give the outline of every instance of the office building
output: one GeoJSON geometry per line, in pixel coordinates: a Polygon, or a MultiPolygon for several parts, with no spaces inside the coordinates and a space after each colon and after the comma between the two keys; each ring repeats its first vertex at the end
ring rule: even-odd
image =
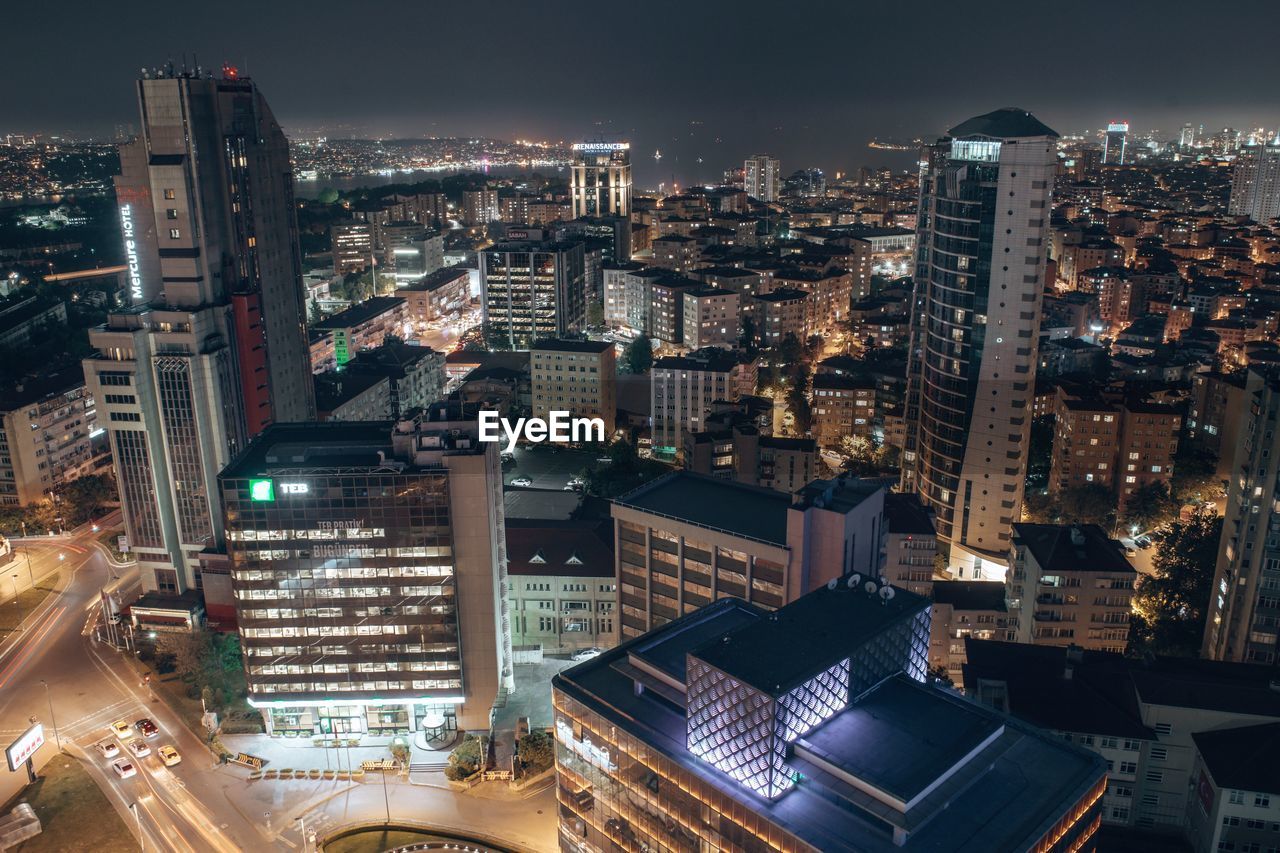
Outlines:
{"type": "Polygon", "coordinates": [[[375,259],[374,225],[367,222],[353,221],[342,223],[336,223],[330,227],[331,252],[335,274],[342,275],[366,270],[373,266],[375,259]]]}
{"type": "Polygon", "coordinates": [[[1102,159],[1103,164],[1123,165],[1127,162],[1126,158],[1127,136],[1130,125],[1126,122],[1113,122],[1108,124],[1105,132],[1102,159]]]}
{"type": "Polygon", "coordinates": [[[510,579],[509,609],[511,614],[513,647],[517,652],[536,649],[546,653],[569,653],[579,649],[611,647],[616,641],[617,593],[614,564],[612,523],[607,520],[508,519],[505,527],[510,579]]]}
{"type": "Polygon", "coordinates": [[[98,354],[84,361],[85,379],[110,440],[131,554],[137,559],[143,591],[177,596],[200,587],[196,555],[222,543],[222,517],[215,484],[217,473],[270,423],[314,420],[315,403],[304,319],[304,301],[288,142],[255,84],[227,67],[220,78],[150,71],[137,83],[143,135],[122,147],[122,173],[116,184],[128,256],[140,259],[128,288],[133,307],[110,315],[105,326],[89,333],[98,354]]]}
{"type": "Polygon", "coordinates": [[[843,574],[859,572],[868,577],[880,577],[882,566],[884,489],[878,484],[846,477],[812,481],[794,495],[683,471],[650,482],[613,501],[623,640],[644,632],[725,596],[740,598],[766,609],[775,609],[843,574]]]}
{"type": "Polygon", "coordinates": [[[405,221],[385,223],[379,230],[379,249],[383,257],[382,266],[393,272],[398,288],[419,281],[443,268],[443,238],[441,234],[417,223],[405,221]]]}
{"type": "Polygon", "coordinates": [[[917,263],[905,411],[909,434],[903,456],[902,490],[917,491],[936,514],[939,539],[949,545],[949,564],[967,569],[963,578],[1002,577],[1009,553],[1010,527],[1020,516],[1033,398],[1040,305],[1044,288],[1050,195],[1056,162],[1056,133],[1023,110],[1008,107],[966,121],[951,130],[948,137],[931,147],[921,178],[917,263]]]}
{"type": "Polygon", "coordinates": [[[572,206],[572,218],[606,216],[628,218],[631,214],[632,180],[629,156],[630,144],[626,142],[613,143],[598,141],[577,143],[572,146],[573,160],[571,167],[570,186],[572,206]]]}
{"type": "MultiPolygon", "coordinates": [[[[964,692],[974,700],[1024,720],[1102,757],[1107,767],[1108,783],[1102,801],[1102,823],[1146,832],[1131,839],[1156,850],[1176,849],[1184,834],[1197,852],[1228,849],[1203,843],[1196,837],[1205,827],[1205,810],[1218,814],[1219,827],[1223,813],[1242,814],[1252,809],[1252,793],[1247,808],[1219,808],[1218,796],[1231,800],[1226,781],[1201,776],[1197,754],[1207,732],[1253,739],[1259,769],[1268,770],[1265,738],[1251,728],[1280,721],[1280,694],[1273,688],[1274,668],[1185,658],[1156,657],[1132,658],[1117,653],[971,639],[965,642],[964,692]]],[[[1242,821],[1240,826],[1223,825],[1224,837],[1248,831],[1242,821]]],[[[1120,849],[1132,849],[1121,836],[1120,849]]]]}
{"type": "Polygon", "coordinates": [[[773,202],[779,200],[781,193],[781,181],[780,160],[765,154],[756,154],[744,160],[744,189],[748,196],[763,202],[773,202]]]}
{"type": "Polygon", "coordinates": [[[616,348],[611,342],[544,339],[535,342],[530,348],[532,405],[532,416],[547,419],[552,411],[569,412],[571,417],[599,418],[604,422],[604,439],[609,440],[614,435],[617,410],[616,391],[616,348]]]}
{"type": "Polygon", "coordinates": [[[1280,216],[1280,137],[1264,144],[1249,145],[1242,148],[1234,166],[1228,211],[1230,215],[1247,217],[1260,224],[1266,224],[1280,216]]]}
{"type": "Polygon", "coordinates": [[[397,295],[406,300],[406,321],[415,329],[422,330],[435,323],[460,313],[468,307],[471,301],[470,280],[472,271],[458,265],[438,270],[397,290],[397,295]]]}
{"type": "Polygon", "coordinates": [[[684,432],[700,431],[705,424],[705,419],[717,401],[732,402],[754,393],[759,366],[753,361],[741,362],[737,353],[710,347],[684,356],[668,356],[656,359],[650,370],[651,393],[652,445],[655,454],[671,459],[682,445],[684,432]]]}
{"type": "Polygon", "coordinates": [[[464,223],[470,226],[484,226],[492,222],[500,220],[500,214],[498,194],[497,190],[489,189],[479,189],[477,190],[464,190],[462,194],[462,218],[464,223]]]}
{"type": "Polygon", "coordinates": [[[1280,520],[1277,510],[1280,452],[1275,425],[1280,412],[1280,379],[1272,371],[1249,370],[1244,391],[1245,406],[1231,415],[1240,419],[1235,447],[1222,449],[1232,457],[1222,533],[1209,606],[1202,656],[1218,660],[1273,664],[1277,662],[1277,638],[1280,633],[1280,551],[1274,531],[1280,520]]]}
{"type": "Polygon", "coordinates": [[[429,732],[488,728],[498,690],[512,688],[510,625],[503,592],[507,583],[501,474],[497,443],[479,443],[475,419],[441,405],[414,419],[394,422],[275,425],[267,430],[221,473],[220,488],[227,526],[227,545],[250,704],[261,710],[269,733],[315,734],[429,732]]]}
{"type": "Polygon", "coordinates": [[[86,389],[82,369],[76,366],[69,370],[39,379],[29,379],[19,386],[5,389],[0,396],[0,506],[28,505],[47,499],[65,484],[83,475],[95,473],[100,465],[110,466],[105,431],[99,424],[95,399],[86,389]]]}
{"type": "Polygon", "coordinates": [[[563,338],[582,329],[585,322],[586,292],[584,248],[582,243],[520,242],[498,243],[480,253],[480,279],[484,322],[492,334],[502,337],[512,349],[527,349],[534,341],[545,338],[563,338]]]}
{"type": "Polygon", "coordinates": [[[787,853],[880,853],[947,850],[962,853],[1014,851],[1094,851],[1106,773],[1101,759],[1040,730],[925,682],[930,605],[922,597],[853,575],[841,578],[772,613],[733,598],[718,600],[553,678],[560,851],[572,853],[613,849],[775,851],[787,853]]]}
{"type": "Polygon", "coordinates": [[[1020,642],[1085,648],[1123,653],[1127,645],[1132,602],[1137,576],[1120,545],[1095,524],[1060,525],[1015,523],[1011,565],[1005,586],[1011,638],[1020,642]]]}

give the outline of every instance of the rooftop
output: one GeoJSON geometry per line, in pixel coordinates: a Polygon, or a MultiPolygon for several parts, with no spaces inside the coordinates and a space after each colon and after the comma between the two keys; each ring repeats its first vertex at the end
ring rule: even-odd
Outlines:
{"type": "Polygon", "coordinates": [[[511,575],[526,575],[612,578],[615,572],[613,548],[613,524],[607,520],[540,520],[507,518],[505,528],[508,557],[508,570],[511,575]]]}
{"type": "Polygon", "coordinates": [[[328,317],[312,325],[313,329],[329,330],[350,328],[361,324],[404,306],[406,301],[403,297],[389,296],[376,296],[328,317]]]}
{"type": "Polygon", "coordinates": [[[616,505],[632,508],[743,537],[782,546],[786,545],[787,512],[792,499],[785,493],[685,471],[677,471],[646,484],[616,499],[616,505]]]}
{"type": "Polygon", "coordinates": [[[947,135],[952,138],[962,138],[980,136],[1000,139],[1050,136],[1056,138],[1060,135],[1045,125],[1029,112],[1018,107],[1005,107],[967,120],[949,130],[947,135]]]}
{"type": "Polygon", "coordinates": [[[915,494],[902,492],[886,492],[884,499],[885,526],[889,534],[932,536],[937,534],[932,514],[923,504],[915,494]]]}
{"type": "Polygon", "coordinates": [[[532,345],[531,350],[538,351],[572,352],[581,353],[602,353],[613,348],[615,344],[605,341],[550,339],[540,339],[532,345]]]}
{"type": "Polygon", "coordinates": [[[1015,544],[1024,544],[1034,557],[1044,573],[1083,571],[1087,572],[1132,574],[1136,571],[1125,556],[1120,545],[1095,524],[1067,525],[1015,523],[1013,527],[1015,544]]]}
{"type": "Polygon", "coordinates": [[[390,456],[392,422],[333,422],[273,424],[257,436],[220,474],[220,478],[238,478],[267,476],[277,469],[308,467],[325,468],[339,466],[381,468],[380,451],[390,456]]]}
{"type": "Polygon", "coordinates": [[[950,605],[957,610],[980,611],[1006,611],[1005,584],[1001,581],[935,581],[932,586],[932,598],[937,603],[950,605]]]}
{"type": "Polygon", "coordinates": [[[467,268],[460,266],[444,267],[426,276],[420,280],[399,289],[407,291],[433,291],[459,279],[469,277],[469,272],[467,268]]]}
{"type": "Polygon", "coordinates": [[[1280,775],[1275,771],[1280,765],[1280,722],[1229,729],[1194,733],[1192,737],[1218,787],[1274,794],[1280,794],[1280,775]]]}

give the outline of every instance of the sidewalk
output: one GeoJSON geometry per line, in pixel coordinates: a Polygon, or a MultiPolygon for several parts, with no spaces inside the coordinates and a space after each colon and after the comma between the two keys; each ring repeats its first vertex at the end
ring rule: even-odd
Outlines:
{"type": "MultiPolygon", "coordinates": [[[[360,736],[360,745],[352,747],[315,746],[310,738],[289,738],[259,734],[227,734],[220,736],[221,743],[232,753],[243,752],[265,759],[267,769],[321,770],[359,768],[362,761],[392,758],[390,748],[392,737],[360,736]]],[[[423,750],[409,738],[411,745],[410,763],[443,767],[453,746],[443,750],[423,750]]]]}

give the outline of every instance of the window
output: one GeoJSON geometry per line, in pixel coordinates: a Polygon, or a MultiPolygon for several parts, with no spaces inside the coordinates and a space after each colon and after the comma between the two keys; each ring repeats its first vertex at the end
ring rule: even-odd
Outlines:
{"type": "Polygon", "coordinates": [[[1166,761],[1168,758],[1168,752],[1167,748],[1161,747],[1153,747],[1151,750],[1151,759],[1159,761],[1166,761]]]}
{"type": "Polygon", "coordinates": [[[1254,803],[1255,807],[1265,808],[1269,807],[1270,800],[1268,794],[1260,793],[1255,794],[1254,803]]]}
{"type": "Polygon", "coordinates": [[[1127,761],[1125,762],[1121,762],[1119,766],[1119,772],[1122,773],[1131,775],[1136,773],[1137,764],[1134,762],[1127,761]]]}
{"type": "Polygon", "coordinates": [[[164,199],[168,200],[172,200],[176,198],[176,194],[175,189],[170,188],[166,188],[163,192],[164,199]]]}
{"type": "Polygon", "coordinates": [[[1154,783],[1161,783],[1163,780],[1163,771],[1149,770],[1146,774],[1146,781],[1154,783]]]}
{"type": "Polygon", "coordinates": [[[170,220],[176,220],[178,217],[178,210],[175,208],[167,208],[166,211],[166,218],[170,220]]]}
{"type": "Polygon", "coordinates": [[[1170,735],[1172,732],[1172,723],[1157,723],[1154,728],[1158,735],[1170,735]]]}
{"type": "Polygon", "coordinates": [[[1229,796],[1229,803],[1235,805],[1244,805],[1244,792],[1239,790],[1231,790],[1229,796]]]}

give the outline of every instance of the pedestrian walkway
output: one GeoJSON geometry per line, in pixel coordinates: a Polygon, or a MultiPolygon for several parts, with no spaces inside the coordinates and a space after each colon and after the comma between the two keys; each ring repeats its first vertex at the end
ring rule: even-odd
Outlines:
{"type": "MultiPolygon", "coordinates": [[[[337,741],[342,745],[334,747],[334,738],[325,738],[320,746],[315,745],[311,738],[295,738],[275,737],[263,734],[227,734],[220,737],[222,743],[232,754],[242,752],[262,758],[267,769],[320,770],[343,770],[358,769],[363,762],[390,758],[392,737],[364,736],[351,736],[337,741]],[[357,746],[348,746],[349,742],[358,738],[359,742],[357,746]]],[[[416,744],[411,744],[410,766],[416,770],[415,765],[429,765],[425,769],[444,769],[451,747],[441,750],[422,749],[416,744]]]]}

